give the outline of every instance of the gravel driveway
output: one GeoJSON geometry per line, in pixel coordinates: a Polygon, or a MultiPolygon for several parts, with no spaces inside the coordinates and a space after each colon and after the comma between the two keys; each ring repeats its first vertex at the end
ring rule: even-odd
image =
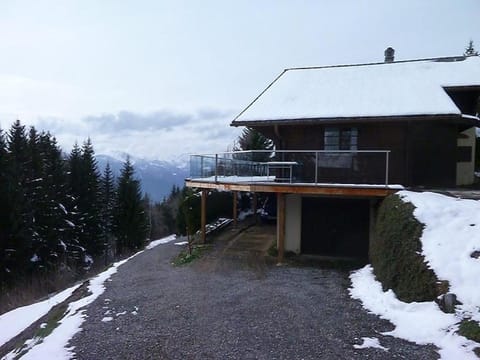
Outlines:
{"type": "Polygon", "coordinates": [[[170,260],[181,250],[173,244],[161,245],[143,253],[123,265],[107,284],[107,290],[87,310],[88,317],[82,331],[69,343],[74,346],[77,359],[439,359],[433,347],[421,346],[378,334],[393,329],[390,324],[364,311],[359,303],[348,296],[348,273],[317,268],[267,265],[258,250],[241,250],[236,244],[241,240],[235,239],[223,242],[218,240],[209,254],[187,266],[173,267],[170,260]],[[380,349],[355,349],[352,345],[362,343],[361,337],[377,337],[388,352],[380,349]]]}

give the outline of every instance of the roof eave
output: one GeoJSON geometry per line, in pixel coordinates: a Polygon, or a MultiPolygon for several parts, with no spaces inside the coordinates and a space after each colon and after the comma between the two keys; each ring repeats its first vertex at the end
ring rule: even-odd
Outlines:
{"type": "Polygon", "coordinates": [[[252,127],[259,126],[282,125],[306,125],[323,124],[364,123],[387,122],[393,122],[417,120],[453,120],[463,122],[475,123],[476,124],[471,126],[480,126],[480,123],[474,119],[466,118],[462,118],[462,114],[456,113],[451,114],[426,114],[404,115],[380,116],[348,117],[324,118],[302,118],[280,119],[266,119],[244,120],[235,120],[231,122],[230,126],[247,126],[252,127]]]}

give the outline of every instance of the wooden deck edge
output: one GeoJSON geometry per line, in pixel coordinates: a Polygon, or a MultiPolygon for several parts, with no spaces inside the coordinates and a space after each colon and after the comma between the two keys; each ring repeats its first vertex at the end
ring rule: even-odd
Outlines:
{"type": "Polygon", "coordinates": [[[214,189],[224,191],[260,192],[283,193],[313,195],[344,196],[355,197],[385,197],[400,190],[386,187],[334,186],[326,186],[311,184],[281,184],[249,183],[233,183],[211,182],[205,182],[187,179],[185,183],[187,187],[206,189],[214,189]]]}

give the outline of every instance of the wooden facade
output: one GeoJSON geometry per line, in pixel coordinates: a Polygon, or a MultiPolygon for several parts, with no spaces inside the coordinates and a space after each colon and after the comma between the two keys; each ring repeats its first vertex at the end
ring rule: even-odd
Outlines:
{"type": "MultiPolygon", "coordinates": [[[[390,150],[389,161],[389,183],[408,186],[449,187],[456,185],[457,139],[459,133],[472,126],[468,119],[463,120],[458,118],[409,118],[396,121],[381,119],[360,120],[352,119],[348,121],[297,124],[293,123],[271,126],[251,126],[274,140],[277,150],[296,150],[325,149],[325,129],[334,125],[339,128],[356,128],[358,138],[356,150],[390,150]]],[[[365,168],[371,178],[383,179],[383,159],[375,159],[371,158],[369,167],[365,168]]],[[[353,178],[352,182],[362,183],[362,178],[353,178]]]]}

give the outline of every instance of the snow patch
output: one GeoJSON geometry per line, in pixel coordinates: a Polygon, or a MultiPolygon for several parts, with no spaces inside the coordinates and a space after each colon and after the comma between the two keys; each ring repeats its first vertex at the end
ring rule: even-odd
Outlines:
{"type": "Polygon", "coordinates": [[[459,199],[435,193],[427,192],[419,193],[407,191],[402,191],[397,194],[406,202],[410,202],[415,206],[414,215],[425,227],[421,238],[422,248],[422,253],[428,265],[440,280],[447,280],[450,285],[449,291],[457,295],[458,300],[464,305],[458,306],[459,310],[476,320],[480,322],[480,292],[478,288],[478,281],[480,277],[480,260],[471,257],[472,252],[480,250],[480,202],[475,200],[459,199]]]}
{"type": "Polygon", "coordinates": [[[0,316],[0,341],[0,346],[4,344],[24,330],[34,322],[49,312],[52,307],[66,300],[81,284],[78,284],[67,289],[53,296],[46,300],[29,305],[17,308],[1,315],[0,316]]]}
{"type": "Polygon", "coordinates": [[[188,244],[188,241],[181,241],[183,242],[177,242],[173,244],[175,245],[182,246],[188,244]]]}
{"type": "Polygon", "coordinates": [[[356,344],[352,346],[357,349],[374,348],[376,348],[386,351],[390,350],[387,348],[382,346],[379,341],[378,338],[372,337],[374,338],[368,337],[362,337],[363,343],[358,345],[356,344]]]}
{"type": "Polygon", "coordinates": [[[165,244],[170,242],[176,239],[176,235],[173,234],[173,235],[168,236],[161,239],[155,240],[150,242],[146,247],[147,250],[151,249],[161,244],[165,244]]]}
{"type": "Polygon", "coordinates": [[[113,317],[109,316],[102,318],[102,320],[100,321],[105,322],[109,322],[113,320],[113,317]]]}
{"type": "Polygon", "coordinates": [[[391,322],[396,327],[392,331],[383,333],[383,335],[389,335],[397,337],[423,345],[432,344],[437,346],[442,359],[477,359],[472,350],[478,345],[454,333],[457,328],[458,318],[453,314],[443,313],[435,302],[420,302],[406,303],[398,300],[392,289],[384,292],[380,283],[375,279],[371,265],[367,265],[363,268],[354,272],[350,276],[352,286],[349,290],[352,297],[361,301],[364,307],[373,313],[391,322]]]}

